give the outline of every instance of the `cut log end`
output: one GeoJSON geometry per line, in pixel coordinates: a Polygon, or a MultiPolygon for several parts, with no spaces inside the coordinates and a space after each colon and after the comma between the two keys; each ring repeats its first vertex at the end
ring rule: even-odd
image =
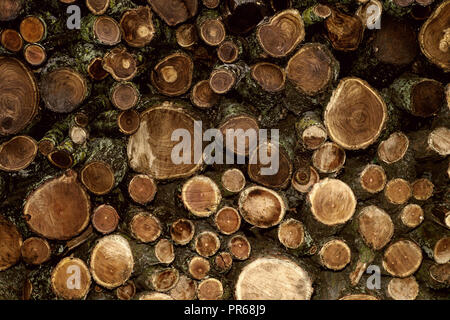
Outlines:
{"type": "Polygon", "coordinates": [[[423,200],[421,201],[428,200],[433,195],[434,185],[429,179],[424,178],[414,181],[411,185],[412,193],[413,197],[417,200],[423,200]]]}
{"type": "Polygon", "coordinates": [[[198,36],[196,28],[194,24],[184,24],[182,25],[176,29],[176,39],[179,46],[183,48],[189,48],[193,46],[197,43],[198,39],[198,36]]]}
{"type": "Polygon", "coordinates": [[[86,0],[86,5],[89,10],[94,14],[97,15],[101,15],[105,13],[109,7],[110,3],[110,0],[86,0]]]}
{"type": "Polygon", "coordinates": [[[71,112],[79,106],[85,99],[88,93],[88,85],[86,79],[80,74],[73,69],[64,67],[55,70],[45,75],[41,81],[41,94],[47,108],[54,112],[63,113],[67,113],[71,112]]]}
{"type": "Polygon", "coordinates": [[[189,243],[193,238],[195,233],[195,227],[192,221],[185,219],[180,219],[176,221],[171,225],[170,230],[171,237],[174,242],[179,245],[185,245],[189,243]]]}
{"type": "Polygon", "coordinates": [[[129,10],[124,13],[120,21],[120,25],[123,33],[124,40],[132,47],[140,48],[144,47],[150,43],[154,37],[155,34],[155,30],[152,18],[152,12],[148,6],[139,6],[138,8],[129,10]]]}
{"type": "Polygon", "coordinates": [[[219,68],[219,69],[213,71],[211,74],[209,81],[210,88],[217,94],[224,94],[230,91],[233,87],[237,79],[236,78],[235,74],[231,71],[223,68],[219,68]]]}
{"type": "Polygon", "coordinates": [[[294,84],[294,86],[298,89],[309,95],[313,96],[326,88],[335,76],[333,73],[336,62],[331,53],[324,45],[313,43],[304,46],[289,59],[286,69],[287,78],[294,84]]]}
{"type": "Polygon", "coordinates": [[[0,21],[7,21],[14,20],[20,13],[23,7],[24,3],[25,2],[13,0],[4,0],[0,2],[0,21]]]}
{"type": "Polygon", "coordinates": [[[0,170],[9,171],[18,171],[24,169],[30,165],[34,160],[37,154],[38,148],[37,142],[32,138],[28,136],[16,136],[0,145],[0,170]]]}
{"type": "Polygon", "coordinates": [[[95,246],[91,254],[90,263],[90,269],[95,282],[101,286],[109,289],[113,289],[122,285],[126,282],[131,275],[134,263],[133,256],[128,241],[120,235],[111,235],[100,239],[95,246]]]}
{"type": "Polygon", "coordinates": [[[268,228],[279,224],[285,216],[286,209],[286,205],[282,197],[274,191],[260,186],[253,186],[242,191],[239,198],[239,210],[244,219],[249,223],[260,228],[268,228]]]}
{"type": "Polygon", "coordinates": [[[390,180],[386,185],[384,193],[386,198],[390,203],[398,205],[406,203],[412,195],[410,184],[406,180],[399,178],[395,178],[397,179],[390,180]]]}
{"type": "Polygon", "coordinates": [[[446,20],[450,13],[450,4],[447,2],[442,2],[425,22],[422,26],[419,35],[419,41],[421,49],[424,54],[430,61],[446,71],[450,71],[450,62],[448,58],[449,42],[449,25],[447,20],[446,20]]]}
{"type": "Polygon", "coordinates": [[[40,18],[33,16],[29,16],[22,20],[19,27],[20,33],[25,41],[31,43],[35,43],[41,41],[45,36],[46,28],[43,22],[40,18]]]}
{"type": "Polygon", "coordinates": [[[235,289],[235,298],[238,300],[309,300],[313,292],[312,282],[307,272],[301,267],[292,261],[288,259],[273,257],[262,257],[255,260],[243,268],[238,277],[235,289]]]}
{"type": "Polygon", "coordinates": [[[221,273],[224,273],[230,270],[233,264],[233,260],[232,255],[228,252],[222,252],[217,255],[216,256],[214,260],[214,265],[216,270],[221,273]]]}
{"type": "Polygon", "coordinates": [[[138,103],[139,99],[139,92],[135,86],[127,82],[122,82],[124,83],[120,83],[113,87],[110,97],[112,102],[114,106],[120,110],[128,110],[134,107],[138,103]]]}
{"type": "Polygon", "coordinates": [[[82,182],[87,189],[94,194],[99,195],[103,195],[109,193],[112,189],[114,185],[115,180],[114,173],[111,168],[108,164],[102,161],[93,161],[83,167],[80,174],[82,182]]]}
{"type": "Polygon", "coordinates": [[[95,229],[102,234],[108,234],[113,232],[117,229],[119,222],[119,216],[115,208],[109,205],[104,204],[97,207],[94,211],[91,220],[92,220],[92,224],[95,229]]]}
{"type": "Polygon", "coordinates": [[[64,150],[55,150],[51,152],[50,152],[48,156],[48,158],[49,162],[53,164],[55,166],[61,169],[67,169],[72,167],[73,165],[73,158],[71,154],[64,150]]]}
{"type": "Polygon", "coordinates": [[[51,277],[51,283],[54,293],[59,297],[67,300],[82,299],[86,296],[90,288],[91,282],[91,276],[88,268],[84,262],[77,258],[63,258],[57,265],[53,271],[51,277]]]}
{"type": "Polygon", "coordinates": [[[363,300],[361,301],[370,300],[380,300],[374,296],[370,295],[362,294],[354,294],[352,295],[347,295],[339,299],[340,300],[363,300]]]}
{"type": "Polygon", "coordinates": [[[38,149],[40,153],[44,156],[48,156],[54,149],[55,147],[54,143],[48,140],[43,140],[38,143],[38,149]]]}
{"type": "Polygon", "coordinates": [[[448,228],[450,228],[450,211],[448,211],[445,215],[445,223],[448,228]]]}
{"type": "Polygon", "coordinates": [[[127,281],[125,284],[117,288],[115,292],[116,292],[116,297],[120,300],[122,300],[127,301],[133,299],[136,293],[136,287],[133,281],[127,281]]]}
{"type": "Polygon", "coordinates": [[[283,222],[279,225],[278,232],[278,238],[281,244],[290,249],[296,249],[301,247],[305,240],[305,233],[303,224],[299,221],[291,218],[283,222]]]}
{"type": "Polygon", "coordinates": [[[89,117],[83,112],[76,112],[74,116],[74,120],[75,124],[79,126],[84,128],[88,126],[89,122],[89,117]]]}
{"type": "Polygon", "coordinates": [[[231,238],[228,244],[228,247],[230,252],[235,259],[240,260],[245,260],[249,258],[251,253],[251,247],[250,243],[246,237],[241,235],[236,235],[231,238]]]}
{"type": "Polygon", "coordinates": [[[220,232],[226,235],[232,234],[238,231],[240,227],[241,223],[241,218],[238,211],[231,207],[224,207],[218,211],[215,217],[214,221],[217,228],[220,232]]]}
{"type": "MultiPolygon", "coordinates": [[[[419,49],[417,43],[417,36],[413,27],[389,16],[381,16],[383,27],[376,31],[372,47],[375,56],[379,61],[397,66],[404,66],[413,62],[414,58],[417,56],[419,49]]],[[[368,19],[372,19],[372,14],[368,19]]],[[[365,12],[371,12],[370,10],[365,12]]],[[[373,27],[374,23],[371,24],[373,27]]]]}
{"type": "Polygon", "coordinates": [[[376,141],[383,130],[387,117],[387,108],[385,102],[375,89],[371,87],[363,80],[356,78],[346,78],[341,80],[325,110],[324,119],[329,134],[332,140],[344,148],[352,150],[363,149],[367,147],[376,141]]]}
{"type": "Polygon", "coordinates": [[[131,135],[135,133],[139,128],[140,124],[140,117],[139,113],[134,110],[129,109],[131,110],[125,110],[121,112],[120,113],[117,118],[117,122],[120,132],[121,132],[126,135],[131,135]]]}
{"type": "Polygon", "coordinates": [[[187,92],[191,86],[194,66],[191,58],[184,53],[178,52],[180,53],[175,53],[164,58],[153,68],[151,75],[151,80],[154,87],[161,93],[168,96],[178,96],[187,92]]]}
{"type": "Polygon", "coordinates": [[[403,278],[407,277],[411,275],[417,271],[422,261],[422,252],[419,246],[413,242],[409,240],[400,240],[390,245],[385,251],[382,264],[384,269],[393,276],[403,278]]]}
{"type": "Polygon", "coordinates": [[[217,279],[213,278],[208,278],[208,279],[201,281],[198,286],[197,292],[197,296],[199,300],[218,300],[222,299],[224,292],[223,286],[221,281],[217,279]]]}
{"type": "Polygon", "coordinates": [[[156,301],[163,300],[173,300],[173,298],[169,295],[163,293],[157,292],[145,292],[140,294],[139,295],[138,300],[151,300],[153,301],[158,300],[156,301]]]}
{"type": "Polygon", "coordinates": [[[117,81],[127,81],[133,79],[137,73],[138,69],[137,66],[137,62],[133,55],[127,51],[126,47],[120,47],[120,46],[113,49],[106,54],[103,58],[103,68],[117,81]]]}
{"type": "Polygon", "coordinates": [[[311,207],[311,211],[315,219],[324,224],[330,226],[342,224],[348,221],[353,215],[355,211],[357,201],[353,192],[349,186],[340,180],[327,178],[315,184],[308,194],[308,199],[311,207]]]}
{"type": "Polygon", "coordinates": [[[37,113],[38,107],[38,88],[33,73],[18,60],[14,58],[6,57],[0,57],[0,81],[2,85],[0,89],[0,135],[5,135],[16,134],[26,127],[33,119],[37,113]]]}
{"type": "Polygon", "coordinates": [[[84,144],[87,140],[89,136],[89,135],[88,131],[84,128],[79,126],[73,126],[69,131],[69,136],[72,141],[76,144],[80,145],[84,144]]]}
{"type": "Polygon", "coordinates": [[[99,81],[104,80],[108,75],[108,73],[104,70],[103,65],[103,58],[101,57],[96,57],[90,61],[87,67],[87,72],[90,78],[94,80],[99,81]]]}
{"type": "Polygon", "coordinates": [[[220,61],[224,63],[230,64],[233,63],[238,60],[239,56],[239,50],[240,52],[238,45],[234,42],[230,40],[226,41],[223,41],[220,45],[217,50],[217,55],[220,61]]]}
{"type": "Polygon", "coordinates": [[[286,188],[288,185],[292,176],[293,166],[291,159],[284,148],[280,147],[279,144],[268,142],[263,142],[251,153],[249,158],[248,173],[250,179],[264,186],[271,188],[286,188]],[[278,170],[275,171],[271,163],[262,163],[260,156],[262,154],[272,157],[274,156],[278,157],[278,170]],[[265,173],[264,170],[268,170],[265,173]]]}
{"type": "Polygon", "coordinates": [[[213,46],[217,46],[224,41],[226,36],[226,32],[224,24],[218,19],[207,19],[199,26],[200,32],[200,36],[204,42],[208,45],[213,46]]]}
{"type": "Polygon", "coordinates": [[[153,242],[158,239],[162,232],[162,227],[160,222],[158,218],[149,213],[145,212],[141,212],[135,215],[134,215],[130,223],[130,229],[132,234],[135,238],[141,242],[146,243],[153,242]]]}
{"type": "Polygon", "coordinates": [[[383,210],[375,206],[371,205],[366,207],[362,209],[358,217],[358,230],[362,237],[364,241],[367,245],[375,250],[379,250],[383,248],[391,239],[394,233],[394,225],[392,221],[390,216],[383,210]]]}
{"type": "Polygon", "coordinates": [[[121,40],[121,32],[119,24],[112,18],[108,16],[99,16],[95,21],[93,27],[93,31],[94,35],[98,42],[104,45],[113,46],[118,44],[121,40]]]}
{"type": "Polygon", "coordinates": [[[276,58],[284,57],[291,53],[303,40],[305,36],[304,24],[300,12],[294,9],[289,9],[280,12],[271,17],[269,21],[258,26],[256,34],[257,34],[257,38],[263,50],[269,55],[276,58]]]}
{"type": "Polygon", "coordinates": [[[362,21],[359,17],[345,14],[336,10],[332,10],[332,15],[325,20],[325,26],[328,33],[328,37],[330,40],[334,49],[341,51],[353,51],[357,49],[362,40],[363,36],[364,27],[362,21]]]}
{"type": "Polygon", "coordinates": [[[246,184],[246,180],[244,175],[241,170],[235,168],[233,169],[229,169],[225,171],[222,175],[221,180],[222,185],[227,192],[237,193],[241,191],[242,191],[246,184]]]}
{"type": "Polygon", "coordinates": [[[342,240],[335,239],[330,241],[329,241],[323,245],[319,252],[320,261],[323,266],[327,268],[335,271],[344,269],[347,264],[350,263],[351,257],[351,251],[348,245],[342,240]]]}
{"type": "Polygon", "coordinates": [[[387,140],[382,141],[379,145],[377,153],[380,159],[387,164],[391,164],[396,162],[402,159],[405,155],[409,147],[409,140],[407,136],[401,132],[395,132],[389,136],[387,140]]]}
{"type": "Polygon", "coordinates": [[[423,210],[419,205],[415,204],[409,204],[402,209],[400,217],[403,224],[409,228],[414,228],[418,226],[423,222],[424,218],[424,214],[423,210]]]}
{"type": "Polygon", "coordinates": [[[244,1],[235,0],[227,2],[229,4],[228,8],[230,11],[226,17],[226,21],[227,27],[232,33],[242,35],[246,34],[255,28],[261,21],[267,15],[266,4],[262,2],[252,0],[243,2],[244,1]]]}
{"type": "Polygon", "coordinates": [[[12,52],[19,52],[23,47],[23,41],[22,37],[18,31],[11,29],[6,29],[1,32],[0,41],[3,47],[12,52]]]}
{"type": "Polygon", "coordinates": [[[189,262],[189,266],[188,267],[189,273],[192,277],[193,278],[197,280],[201,280],[205,278],[208,274],[210,270],[210,264],[208,260],[202,257],[197,256],[192,258],[189,262]]]}
{"type": "Polygon", "coordinates": [[[37,237],[32,237],[25,240],[22,245],[21,250],[21,254],[22,258],[25,263],[35,265],[39,265],[44,263],[50,259],[51,255],[51,248],[49,244],[45,239],[37,237]]]}
{"type": "Polygon", "coordinates": [[[444,88],[441,83],[435,80],[429,79],[424,79],[413,87],[411,94],[411,113],[416,116],[423,117],[429,117],[435,115],[439,110],[443,102],[444,98],[444,88]]]}
{"type": "Polygon", "coordinates": [[[179,273],[177,269],[173,268],[164,268],[166,269],[161,269],[156,271],[151,275],[151,279],[150,279],[152,286],[156,291],[165,292],[166,292],[174,288],[177,283],[179,279],[179,273]]]}
{"type": "Polygon", "coordinates": [[[27,45],[24,49],[24,57],[25,59],[31,66],[36,67],[41,65],[45,62],[47,58],[47,54],[45,50],[45,48],[40,45],[36,44],[29,44],[31,45],[27,45]]]}
{"type": "Polygon", "coordinates": [[[419,285],[416,280],[413,276],[405,278],[394,278],[389,281],[387,291],[390,297],[395,300],[415,300],[419,293],[419,285]]]}
{"type": "Polygon", "coordinates": [[[218,7],[220,3],[220,0],[202,0],[203,5],[208,8],[210,9],[214,9],[218,7]]]}
{"type": "Polygon", "coordinates": [[[418,21],[422,21],[427,19],[431,14],[432,13],[432,9],[431,6],[413,6],[411,9],[411,17],[416,20],[418,21]]]}
{"type": "Polygon", "coordinates": [[[22,239],[21,235],[15,226],[8,221],[0,217],[0,237],[1,241],[0,246],[0,271],[5,270],[16,264],[19,260],[21,255],[22,239]]]}
{"type": "Polygon", "coordinates": [[[324,144],[328,137],[326,129],[321,125],[312,125],[305,129],[302,134],[301,138],[305,147],[311,150],[315,150],[322,146],[324,144]]]}
{"type": "Polygon", "coordinates": [[[195,250],[199,255],[200,255],[204,257],[209,257],[214,255],[219,249],[221,244],[220,245],[220,240],[217,234],[213,232],[207,231],[205,231],[196,236],[194,244],[195,250]]]}
{"type": "Polygon", "coordinates": [[[226,146],[227,150],[241,156],[243,155],[248,156],[250,152],[250,137],[252,137],[252,132],[258,133],[260,128],[258,122],[254,117],[244,114],[238,115],[229,117],[221,124],[219,128],[225,140],[229,139],[230,143],[226,143],[225,148],[226,146]],[[229,134],[231,138],[227,138],[227,134],[229,134]],[[251,134],[246,134],[248,132],[251,134]]]}
{"type": "Polygon", "coordinates": [[[211,88],[208,80],[202,80],[193,86],[191,97],[191,100],[194,105],[200,108],[210,108],[216,105],[219,101],[219,97],[211,88]]]}
{"type": "Polygon", "coordinates": [[[33,191],[29,196],[26,201],[23,212],[28,225],[34,232],[48,239],[63,240],[68,240],[81,233],[87,226],[89,222],[90,202],[88,195],[78,182],[76,172],[69,170],[60,176],[49,180],[33,191]],[[60,217],[59,219],[53,219],[54,215],[60,217]]]}
{"type": "Polygon", "coordinates": [[[370,164],[365,167],[361,173],[359,178],[359,182],[362,188],[368,192],[373,194],[382,191],[385,187],[387,180],[386,174],[383,168],[378,165],[370,164]]]}
{"type": "Polygon", "coordinates": [[[153,0],[149,2],[152,7],[153,11],[157,13],[169,26],[175,26],[179,24],[184,22],[190,18],[196,15],[198,8],[198,0],[176,0],[172,2],[168,6],[166,0],[153,0]]]}
{"type": "Polygon", "coordinates": [[[441,156],[445,156],[450,155],[450,128],[444,127],[438,127],[431,132],[428,137],[428,146],[439,155],[441,156]]]}
{"type": "Polygon", "coordinates": [[[446,284],[446,285],[450,284],[450,279],[449,275],[450,271],[450,263],[445,263],[447,264],[434,264],[430,267],[428,272],[432,279],[438,282],[439,283],[446,284]]]}
{"type": "Polygon", "coordinates": [[[136,202],[140,204],[144,205],[152,201],[156,194],[157,190],[157,186],[154,180],[150,176],[142,174],[134,176],[131,180],[128,187],[128,192],[131,198],[136,202]]]}
{"type": "Polygon", "coordinates": [[[173,299],[178,300],[194,300],[196,299],[197,289],[197,282],[194,280],[184,275],[180,275],[178,282],[174,288],[170,290],[170,295],[173,299]]]}
{"type": "Polygon", "coordinates": [[[267,92],[279,92],[284,88],[286,76],[284,70],[278,66],[274,64],[265,62],[261,62],[251,67],[251,74],[252,78],[256,81],[263,90],[267,92]]]}
{"type": "Polygon", "coordinates": [[[155,255],[160,262],[164,264],[169,264],[173,262],[175,258],[175,254],[173,244],[169,240],[165,239],[160,239],[156,245],[155,246],[155,255]]]}
{"type": "Polygon", "coordinates": [[[330,173],[339,171],[344,165],[346,158],[346,154],[344,150],[335,143],[328,142],[319,147],[313,154],[312,159],[313,164],[320,172],[325,173],[330,173]]]}
{"type": "Polygon", "coordinates": [[[319,174],[317,172],[313,167],[309,166],[302,168],[300,168],[295,172],[291,181],[291,183],[294,189],[301,193],[306,193],[310,191],[313,185],[319,182],[320,178],[319,174]]]}
{"type": "Polygon", "coordinates": [[[433,249],[433,256],[435,261],[439,264],[444,264],[450,261],[450,238],[449,236],[441,238],[437,241],[433,249]]]}
{"type": "Polygon", "coordinates": [[[194,215],[200,217],[207,217],[216,212],[217,209],[222,197],[220,190],[213,180],[204,176],[197,176],[188,180],[183,186],[181,196],[185,207],[194,215]]]}

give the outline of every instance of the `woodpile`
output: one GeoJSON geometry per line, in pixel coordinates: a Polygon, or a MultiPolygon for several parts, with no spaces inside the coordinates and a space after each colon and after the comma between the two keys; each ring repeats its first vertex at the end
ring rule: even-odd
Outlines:
{"type": "Polygon", "coordinates": [[[291,0],[118,0],[54,1],[0,0],[0,299],[50,300],[246,300],[267,299],[290,300],[380,300],[449,299],[450,282],[450,1],[388,0],[309,1],[291,0]],[[80,29],[68,29],[66,10],[69,4],[81,7],[80,29]],[[379,286],[374,288],[371,276],[379,277],[379,286]]]}

